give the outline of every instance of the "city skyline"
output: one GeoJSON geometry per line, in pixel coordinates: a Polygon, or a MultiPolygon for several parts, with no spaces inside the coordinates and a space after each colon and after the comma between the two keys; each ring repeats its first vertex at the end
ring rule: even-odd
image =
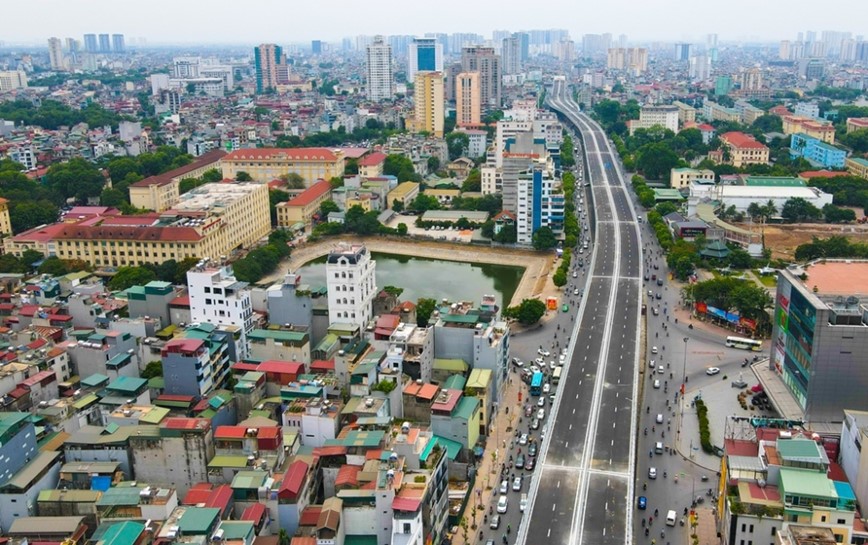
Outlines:
{"type": "Polygon", "coordinates": [[[718,33],[722,41],[772,41],[795,38],[798,32],[810,30],[835,30],[864,33],[857,22],[868,19],[868,5],[841,0],[831,0],[824,5],[828,13],[847,12],[848,17],[836,18],[833,24],[816,22],[809,9],[798,9],[791,3],[786,11],[773,3],[759,4],[743,0],[735,0],[710,18],[697,18],[689,28],[681,23],[697,6],[687,0],[663,0],[652,5],[628,0],[614,0],[603,6],[589,5],[580,9],[566,0],[552,0],[546,10],[528,11],[516,2],[513,9],[501,2],[495,11],[490,4],[478,4],[447,0],[421,18],[408,16],[404,22],[396,22],[393,17],[376,17],[377,13],[392,14],[399,9],[408,10],[407,5],[390,0],[372,0],[365,5],[366,18],[362,27],[358,8],[348,2],[337,2],[336,9],[296,11],[289,5],[274,4],[265,0],[250,0],[244,4],[246,13],[269,12],[269,16],[246,28],[239,24],[238,3],[221,0],[209,3],[206,18],[199,4],[156,0],[133,17],[127,12],[118,10],[115,1],[92,0],[83,11],[84,1],[35,0],[26,4],[18,3],[7,6],[4,15],[11,22],[2,40],[8,44],[44,44],[49,36],[70,36],[80,39],[86,33],[120,33],[130,37],[144,37],[152,44],[191,43],[213,44],[284,43],[303,43],[312,40],[336,41],[354,35],[423,35],[428,32],[477,32],[488,38],[494,30],[519,30],[565,28],[575,41],[585,34],[602,33],[627,34],[630,40],[661,41],[699,40],[709,33],[718,33]],[[35,13],[39,14],[38,24],[26,24],[35,13]],[[753,17],[744,17],[745,12],[753,13],[753,17]]]}

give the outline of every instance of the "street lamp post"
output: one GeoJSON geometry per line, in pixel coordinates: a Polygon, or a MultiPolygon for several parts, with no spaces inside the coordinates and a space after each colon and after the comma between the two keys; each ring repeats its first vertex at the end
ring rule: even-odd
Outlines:
{"type": "Polygon", "coordinates": [[[686,368],[688,337],[683,337],[684,346],[683,355],[682,381],[681,386],[681,393],[680,416],[678,426],[677,434],[680,438],[680,433],[683,422],[684,406],[685,401],[684,396],[686,388],[686,368]]]}

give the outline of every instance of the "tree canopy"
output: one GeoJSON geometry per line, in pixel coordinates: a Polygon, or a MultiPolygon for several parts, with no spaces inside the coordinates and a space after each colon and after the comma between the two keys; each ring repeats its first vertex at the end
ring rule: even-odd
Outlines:
{"type": "Polygon", "coordinates": [[[59,163],[50,167],[46,175],[46,181],[47,185],[65,198],[73,198],[77,201],[84,202],[91,197],[96,197],[100,195],[105,185],[105,180],[101,172],[95,165],[80,157],[75,157],[64,163],[59,163]]]}
{"type": "Polygon", "coordinates": [[[532,238],[532,244],[535,250],[546,250],[554,248],[557,243],[557,240],[551,228],[547,226],[543,226],[534,231],[532,238]]]}
{"type": "Polygon", "coordinates": [[[545,313],[546,309],[545,303],[537,299],[523,299],[520,304],[514,307],[508,307],[504,312],[504,317],[515,319],[520,323],[524,325],[531,325],[537,323],[545,313]]]}

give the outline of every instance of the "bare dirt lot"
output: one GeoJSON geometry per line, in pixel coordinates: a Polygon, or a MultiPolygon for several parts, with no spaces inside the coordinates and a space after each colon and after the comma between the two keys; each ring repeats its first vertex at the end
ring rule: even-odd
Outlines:
{"type": "Polygon", "coordinates": [[[767,225],[764,229],[765,246],[772,250],[772,258],[787,259],[793,259],[796,247],[802,244],[809,243],[813,237],[824,238],[837,235],[846,237],[852,241],[868,242],[868,224],[839,225],[807,224],[788,224],[786,225],[767,225]]]}

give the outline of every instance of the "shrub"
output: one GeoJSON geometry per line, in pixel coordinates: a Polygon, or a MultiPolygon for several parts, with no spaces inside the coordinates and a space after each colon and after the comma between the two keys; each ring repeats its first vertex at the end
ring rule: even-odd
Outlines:
{"type": "Polygon", "coordinates": [[[703,451],[709,454],[714,454],[714,449],[710,439],[710,434],[708,417],[707,413],[708,409],[701,399],[696,399],[695,404],[699,425],[700,437],[700,441],[703,451]]]}

